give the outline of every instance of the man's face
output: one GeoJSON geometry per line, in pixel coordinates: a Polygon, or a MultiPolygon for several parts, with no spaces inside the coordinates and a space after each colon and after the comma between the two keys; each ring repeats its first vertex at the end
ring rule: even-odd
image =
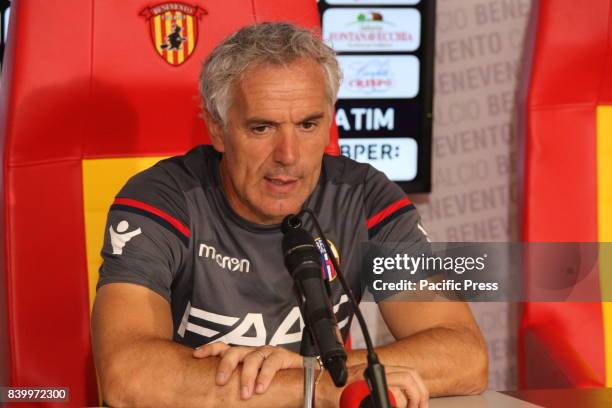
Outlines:
{"type": "Polygon", "coordinates": [[[224,191],[230,205],[239,215],[252,222],[262,224],[280,223],[286,214],[297,213],[308,196],[314,189],[319,178],[323,153],[328,141],[332,110],[326,95],[324,74],[321,67],[313,61],[301,59],[286,66],[260,65],[248,69],[243,75],[243,80],[236,84],[233,102],[227,114],[227,124],[225,130],[215,124],[210,129],[214,147],[223,154],[220,170],[224,191]]]}

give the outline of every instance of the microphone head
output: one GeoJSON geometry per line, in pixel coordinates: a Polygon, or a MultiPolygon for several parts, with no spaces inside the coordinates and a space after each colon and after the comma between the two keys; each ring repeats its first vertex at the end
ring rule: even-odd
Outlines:
{"type": "Polygon", "coordinates": [[[283,220],[281,224],[281,231],[284,235],[285,234],[292,230],[303,227],[302,226],[302,222],[300,218],[296,215],[294,214],[288,214],[283,220]]]}
{"type": "Polygon", "coordinates": [[[336,387],[342,387],[346,384],[348,377],[348,373],[346,365],[346,355],[342,356],[335,356],[324,361],[324,366],[328,371],[336,387]]]}
{"type": "Polygon", "coordinates": [[[283,235],[282,244],[282,250],[285,257],[291,254],[292,252],[303,248],[312,246],[317,253],[319,253],[313,238],[305,229],[299,227],[290,229],[283,235]]]}
{"type": "Polygon", "coordinates": [[[306,262],[314,268],[321,268],[320,253],[316,246],[313,238],[307,231],[300,227],[290,228],[284,235],[282,241],[282,251],[284,258],[286,268],[292,276],[297,269],[306,262]]]}

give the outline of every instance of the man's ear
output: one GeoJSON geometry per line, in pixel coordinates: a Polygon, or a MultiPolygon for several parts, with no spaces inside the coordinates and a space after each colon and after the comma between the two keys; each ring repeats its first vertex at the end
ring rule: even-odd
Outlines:
{"type": "Polygon", "coordinates": [[[225,149],[224,142],[224,134],[222,125],[205,109],[203,112],[203,117],[213,146],[218,152],[223,153],[225,149]]]}

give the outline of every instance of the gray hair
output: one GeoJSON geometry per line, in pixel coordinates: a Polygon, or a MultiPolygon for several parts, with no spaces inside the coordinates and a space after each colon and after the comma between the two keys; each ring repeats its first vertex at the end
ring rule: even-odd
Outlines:
{"type": "Polygon", "coordinates": [[[223,126],[227,125],[226,116],[233,97],[233,88],[247,68],[261,64],[286,65],[300,58],[308,58],[318,63],[322,67],[325,79],[327,95],[331,107],[335,104],[342,75],[334,51],[312,32],[288,23],[260,23],[244,27],[228,37],[212,51],[204,63],[200,78],[200,93],[204,103],[204,107],[213,118],[223,126]]]}

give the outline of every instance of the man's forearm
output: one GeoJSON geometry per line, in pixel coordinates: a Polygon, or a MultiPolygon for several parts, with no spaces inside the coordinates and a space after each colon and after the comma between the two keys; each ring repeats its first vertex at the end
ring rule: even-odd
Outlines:
{"type": "MultiPolygon", "coordinates": [[[[396,341],[390,344],[376,349],[377,354],[382,364],[410,367],[416,369],[423,379],[431,396],[476,394],[482,392],[486,386],[488,374],[488,363],[486,347],[481,337],[472,330],[462,327],[453,328],[441,327],[435,327],[396,341]]],[[[348,360],[349,366],[367,363],[365,350],[356,350],[349,353],[348,360]]]]}
{"type": "MultiPolygon", "coordinates": [[[[200,359],[193,358],[191,349],[168,340],[151,339],[134,342],[132,347],[117,354],[115,360],[102,377],[104,399],[110,406],[177,406],[188,407],[192,406],[205,407],[254,407],[269,406],[298,407],[303,405],[303,370],[297,369],[281,370],[275,377],[267,391],[262,394],[254,394],[249,400],[242,400],[240,396],[240,368],[234,371],[229,382],[221,387],[215,383],[215,376],[219,358],[211,357],[200,359]]],[[[317,395],[317,406],[329,406],[331,398],[318,386],[317,395]]]]}

